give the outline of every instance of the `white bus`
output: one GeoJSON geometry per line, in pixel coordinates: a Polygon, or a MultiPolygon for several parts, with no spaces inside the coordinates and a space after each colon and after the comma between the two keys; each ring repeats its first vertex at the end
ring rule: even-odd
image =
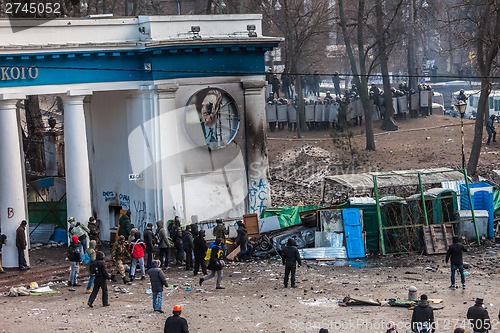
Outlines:
{"type": "MultiPolygon", "coordinates": [[[[465,90],[464,93],[468,97],[467,104],[466,115],[471,115],[476,116],[477,112],[478,103],[480,95],[480,90],[465,90]]],[[[489,95],[488,101],[489,111],[489,115],[495,115],[500,118],[500,91],[491,91],[489,95]]],[[[452,94],[452,103],[453,105],[457,103],[457,97],[461,91],[457,91],[452,94]]]]}

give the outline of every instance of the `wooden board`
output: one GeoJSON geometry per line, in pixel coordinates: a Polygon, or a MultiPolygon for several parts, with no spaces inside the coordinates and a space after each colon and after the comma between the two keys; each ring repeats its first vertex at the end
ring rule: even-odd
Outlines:
{"type": "Polygon", "coordinates": [[[237,246],[235,249],[226,256],[226,259],[229,260],[233,261],[236,256],[240,251],[240,246],[237,246]]]}
{"type": "Polygon", "coordinates": [[[243,220],[245,223],[245,228],[249,236],[253,236],[260,235],[258,215],[256,214],[247,214],[243,215],[243,220]]]}
{"type": "Polygon", "coordinates": [[[426,254],[446,254],[448,247],[452,242],[453,233],[453,229],[452,225],[439,224],[437,225],[431,225],[422,227],[423,229],[425,248],[426,254]]]}

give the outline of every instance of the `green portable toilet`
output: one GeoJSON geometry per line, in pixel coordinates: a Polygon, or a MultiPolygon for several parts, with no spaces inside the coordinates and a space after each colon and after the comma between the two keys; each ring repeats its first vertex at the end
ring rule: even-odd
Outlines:
{"type": "Polygon", "coordinates": [[[381,215],[382,225],[384,229],[384,245],[387,252],[401,252],[403,243],[406,248],[406,253],[409,247],[412,248],[416,246],[410,243],[410,238],[408,226],[411,222],[409,219],[409,215],[408,204],[404,198],[394,195],[388,195],[380,198],[379,200],[381,215]]]}
{"type": "MultiPolygon", "coordinates": [[[[409,218],[412,224],[421,225],[425,225],[425,220],[421,194],[417,193],[407,197],[409,218]]],[[[433,202],[432,204],[433,197],[429,196],[424,193],[425,206],[427,213],[427,218],[429,223],[432,223],[433,217],[433,202]]]]}
{"type": "Polygon", "coordinates": [[[349,199],[349,208],[355,208],[360,209],[362,213],[363,231],[365,232],[367,252],[372,253],[379,253],[379,229],[378,224],[376,202],[373,198],[367,197],[353,197],[349,199]]]}
{"type": "Polygon", "coordinates": [[[432,205],[432,223],[429,219],[429,223],[436,224],[441,224],[445,222],[455,221],[457,217],[458,207],[457,200],[457,196],[455,191],[451,189],[437,188],[433,188],[424,192],[424,195],[433,198],[431,199],[432,205]]]}

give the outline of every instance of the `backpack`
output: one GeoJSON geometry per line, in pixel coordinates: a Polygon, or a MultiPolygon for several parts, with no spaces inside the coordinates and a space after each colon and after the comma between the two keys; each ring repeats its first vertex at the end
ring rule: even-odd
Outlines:
{"type": "Polygon", "coordinates": [[[91,261],[91,259],[88,253],[85,253],[81,259],[82,260],[84,264],[88,265],[91,261]]]}
{"type": "Polygon", "coordinates": [[[79,249],[71,246],[68,249],[67,254],[68,260],[71,261],[78,261],[79,258],[80,260],[80,254],[79,249]]]}
{"type": "Polygon", "coordinates": [[[90,262],[89,271],[91,275],[95,275],[99,273],[99,266],[97,262],[98,261],[92,261],[90,262]]]}

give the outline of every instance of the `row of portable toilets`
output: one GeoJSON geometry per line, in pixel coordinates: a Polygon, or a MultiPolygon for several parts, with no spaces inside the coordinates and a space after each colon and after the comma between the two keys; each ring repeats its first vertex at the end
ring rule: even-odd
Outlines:
{"type": "MultiPolygon", "coordinates": [[[[433,188],[423,192],[427,215],[427,221],[429,225],[433,224],[452,223],[456,234],[471,239],[476,239],[475,229],[472,219],[470,203],[465,184],[461,184],[457,190],[442,188],[433,188]]],[[[405,198],[394,195],[388,195],[379,198],[382,226],[387,229],[384,237],[389,234],[393,227],[417,225],[426,225],[421,194],[419,193],[405,198]]],[[[494,238],[494,187],[486,183],[482,182],[469,185],[470,191],[479,238],[494,238]]],[[[351,197],[349,201],[349,207],[360,209],[363,213],[363,228],[365,233],[367,252],[375,253],[379,251],[379,227],[376,203],[375,199],[368,197],[351,197]]]]}

